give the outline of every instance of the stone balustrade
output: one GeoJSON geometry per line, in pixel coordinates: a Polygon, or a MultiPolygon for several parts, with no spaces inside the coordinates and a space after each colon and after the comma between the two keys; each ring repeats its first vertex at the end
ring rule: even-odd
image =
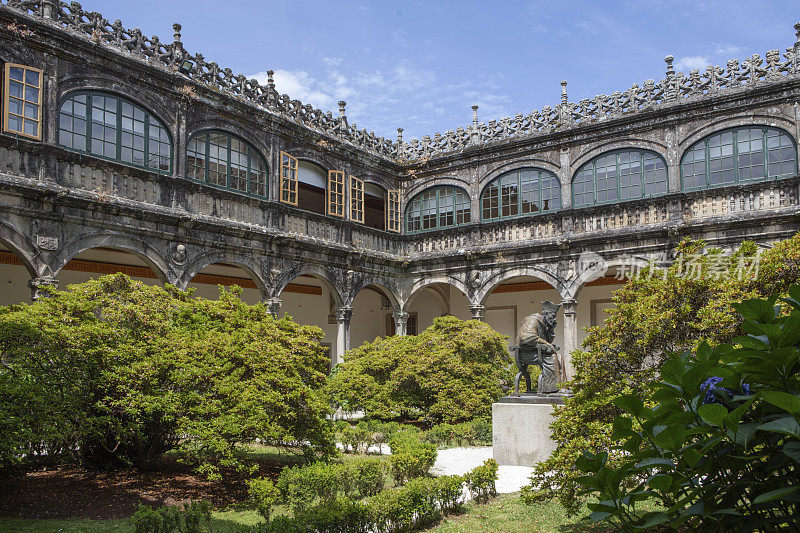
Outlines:
{"type": "Polygon", "coordinates": [[[266,231],[317,244],[341,247],[353,252],[375,253],[410,258],[424,254],[449,254],[501,245],[515,247],[554,242],[627,230],[640,232],[644,229],[695,223],[721,216],[768,216],[768,212],[798,206],[798,177],[744,184],[717,189],[677,193],[627,202],[573,209],[493,222],[479,222],[441,230],[410,235],[399,235],[306,211],[272,201],[249,197],[189,180],[140,170],[46,145],[0,137],[0,177],[5,180],[17,180],[20,185],[35,188],[50,187],[55,195],[68,195],[73,191],[97,202],[106,203],[114,201],[141,209],[169,210],[173,215],[213,224],[215,220],[233,223],[251,231],[266,231]],[[53,179],[46,169],[57,169],[53,179]]]}

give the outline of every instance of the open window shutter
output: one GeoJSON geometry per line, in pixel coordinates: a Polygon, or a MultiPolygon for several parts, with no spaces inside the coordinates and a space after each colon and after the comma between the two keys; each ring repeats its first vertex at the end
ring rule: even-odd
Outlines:
{"type": "Polygon", "coordinates": [[[284,152],[280,152],[281,166],[280,202],[296,206],[298,203],[298,160],[284,152]]]}
{"type": "Polygon", "coordinates": [[[387,195],[386,226],[389,231],[400,232],[400,211],[399,190],[389,190],[387,195]]]}
{"type": "Polygon", "coordinates": [[[363,180],[353,176],[350,176],[350,219],[357,222],[364,223],[364,187],[363,180]]]}
{"type": "Polygon", "coordinates": [[[326,194],[327,214],[332,216],[345,217],[345,206],[344,202],[345,194],[345,175],[343,171],[328,171],[328,182],[326,190],[326,194]]]}

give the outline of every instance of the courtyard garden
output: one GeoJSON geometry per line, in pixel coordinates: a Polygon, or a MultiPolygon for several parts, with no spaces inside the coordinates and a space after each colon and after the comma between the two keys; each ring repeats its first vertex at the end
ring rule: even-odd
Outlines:
{"type": "Polygon", "coordinates": [[[676,251],[704,267],[687,276],[682,260],[661,268],[651,264],[618,291],[604,326],[592,330],[573,360],[578,374],[567,386],[575,393],[557,411],[552,430],[558,447],[549,460],[533,466],[533,474],[520,493],[497,494],[498,466],[491,458],[458,474],[436,474],[437,459],[449,448],[491,446],[491,404],[508,391],[514,377],[504,338],[482,322],[443,317],[419,335],[381,338],[351,350],[329,376],[320,329],[272,317],[264,305],[246,306],[234,290],[222,289],[218,300],[195,299],[190,292],[145,285],[118,273],[65,289],[33,304],[0,308],[0,529],[7,531],[191,531],[318,532],[474,531],[795,530],[800,484],[800,236],[760,253],[750,242],[728,255],[693,241],[683,241],[676,251]],[[337,421],[344,412],[359,412],[361,417],[337,421]]]}

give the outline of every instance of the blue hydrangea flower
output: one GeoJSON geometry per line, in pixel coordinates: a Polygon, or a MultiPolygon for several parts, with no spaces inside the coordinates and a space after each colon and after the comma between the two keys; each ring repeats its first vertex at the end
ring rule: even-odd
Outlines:
{"type": "Polygon", "coordinates": [[[732,389],[717,386],[724,379],[720,377],[713,377],[709,378],[701,384],[701,391],[705,390],[704,398],[702,403],[705,404],[718,403],[722,404],[719,397],[713,391],[724,391],[732,396],[740,394],[743,395],[750,395],[750,387],[745,382],[741,386],[741,393],[732,389]]]}

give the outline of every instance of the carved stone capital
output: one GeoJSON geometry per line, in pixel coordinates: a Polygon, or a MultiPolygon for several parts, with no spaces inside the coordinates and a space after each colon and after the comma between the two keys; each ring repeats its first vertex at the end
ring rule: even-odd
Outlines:
{"type": "Polygon", "coordinates": [[[562,300],[561,304],[563,308],[565,316],[574,316],[577,311],[578,301],[573,298],[570,298],[562,300]]]}
{"type": "Polygon", "coordinates": [[[266,304],[269,312],[273,317],[277,318],[282,305],[282,299],[275,297],[271,297],[266,300],[266,304]]]}
{"type": "Polygon", "coordinates": [[[337,322],[349,322],[352,316],[353,310],[352,306],[343,306],[336,308],[335,313],[337,322]]]}
{"type": "Polygon", "coordinates": [[[472,319],[477,320],[483,320],[485,315],[486,307],[483,305],[470,305],[469,307],[472,317],[472,319]]]}
{"type": "Polygon", "coordinates": [[[50,296],[48,289],[56,290],[59,284],[58,280],[53,278],[42,277],[40,278],[33,278],[28,281],[28,285],[31,290],[31,299],[35,301],[41,298],[45,298],[50,296]]]}

